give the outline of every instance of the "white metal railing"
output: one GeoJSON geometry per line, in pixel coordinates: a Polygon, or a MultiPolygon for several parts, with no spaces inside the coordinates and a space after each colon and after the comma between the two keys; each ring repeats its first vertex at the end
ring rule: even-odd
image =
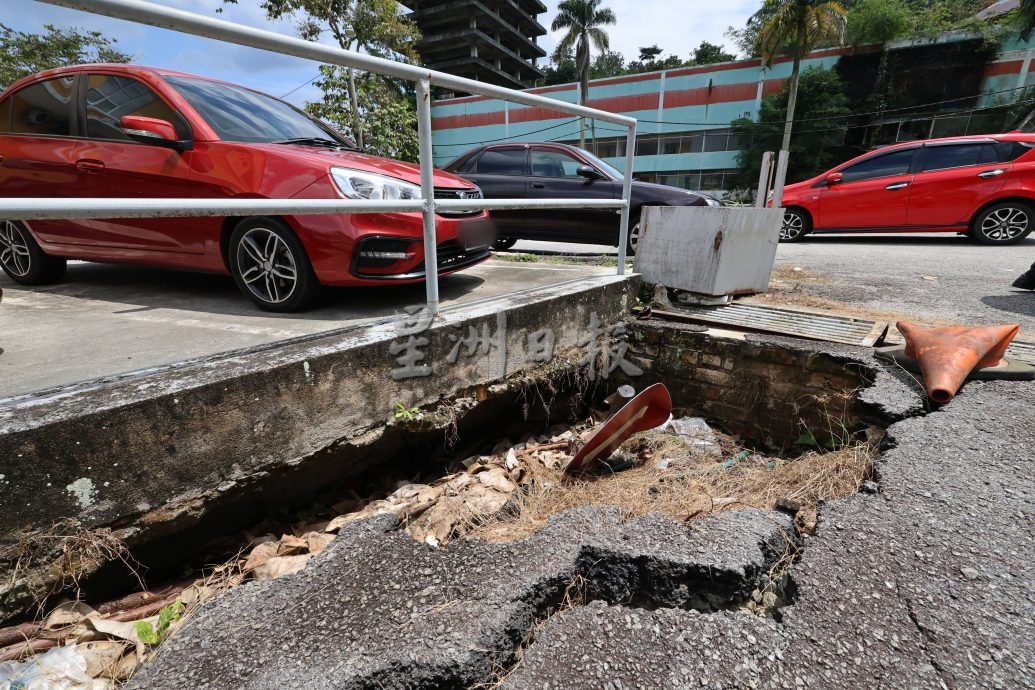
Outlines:
{"type": "Polygon", "coordinates": [[[334,65],[351,67],[416,82],[422,200],[381,200],[163,199],[52,199],[0,198],[0,218],[14,220],[85,218],[180,217],[268,214],[305,214],[419,212],[423,213],[427,302],[433,314],[439,311],[436,211],[548,208],[621,208],[618,264],[617,273],[625,274],[636,122],[634,118],[460,77],[420,67],[313,42],[138,0],[37,0],[46,3],[334,65]],[[554,199],[440,200],[434,199],[430,89],[433,85],[613,123],[627,128],[626,156],[621,200],[554,199]]]}

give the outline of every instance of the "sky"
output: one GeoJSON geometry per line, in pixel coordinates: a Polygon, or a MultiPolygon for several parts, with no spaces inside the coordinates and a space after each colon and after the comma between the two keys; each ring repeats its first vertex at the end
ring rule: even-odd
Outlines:
{"type": "MultiPolygon", "coordinates": [[[[118,40],[119,48],[133,55],[134,63],[180,70],[242,84],[303,105],[306,100],[319,100],[320,90],[307,83],[318,74],[318,64],[301,59],[219,42],[41,3],[34,0],[0,0],[0,21],[19,31],[39,32],[45,24],[96,31],[118,40]]],[[[724,35],[729,25],[741,26],[762,0],[606,0],[603,5],[611,8],[617,16],[618,24],[608,28],[612,49],[622,52],[628,59],[637,57],[639,47],[656,44],[666,51],[663,55],[676,54],[684,58],[703,40],[732,47],[724,35]]],[[[222,0],[159,0],[158,4],[292,35],[295,29],[290,21],[268,22],[256,0],[239,0],[238,5],[224,5],[222,0]],[[223,6],[223,14],[216,14],[216,9],[223,6]]],[[[556,12],[557,0],[545,0],[549,11],[539,16],[539,22],[548,28],[556,12]]],[[[558,35],[548,34],[539,43],[549,52],[556,44],[558,35]]]]}

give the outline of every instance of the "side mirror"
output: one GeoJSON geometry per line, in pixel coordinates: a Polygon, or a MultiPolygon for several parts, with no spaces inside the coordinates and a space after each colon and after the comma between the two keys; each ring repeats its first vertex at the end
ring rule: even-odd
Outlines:
{"type": "Polygon", "coordinates": [[[602,179],[604,178],[596,169],[589,165],[584,164],[577,167],[576,174],[591,181],[602,179]]]}
{"type": "Polygon", "coordinates": [[[160,119],[136,116],[123,116],[120,120],[120,125],[124,133],[133,140],[145,144],[170,148],[180,151],[192,149],[193,145],[191,141],[178,139],[173,125],[167,121],[160,119]]]}
{"type": "Polygon", "coordinates": [[[825,179],[827,185],[829,186],[841,183],[843,179],[843,175],[839,172],[828,174],[825,179]]]}

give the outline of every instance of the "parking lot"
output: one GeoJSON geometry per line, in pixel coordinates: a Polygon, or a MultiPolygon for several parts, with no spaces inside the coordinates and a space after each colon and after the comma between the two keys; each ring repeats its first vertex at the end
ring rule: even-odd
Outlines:
{"type": "MultiPolygon", "coordinates": [[[[0,340],[0,399],[87,380],[149,369],[219,353],[342,330],[345,338],[349,330],[401,313],[404,307],[425,302],[424,284],[368,288],[340,288],[328,290],[316,307],[298,314],[274,314],[260,311],[241,295],[231,277],[115,265],[73,262],[63,283],[44,287],[26,288],[0,275],[4,327],[0,340]]],[[[441,304],[444,309],[611,272],[614,268],[516,263],[492,261],[440,279],[441,304]]]]}
{"type": "MultiPolygon", "coordinates": [[[[327,291],[317,306],[303,313],[286,315],[261,312],[241,296],[230,277],[125,266],[75,262],[62,283],[41,288],[25,288],[0,275],[6,324],[0,340],[0,399],[73,383],[150,369],[214,354],[339,331],[347,332],[401,312],[403,307],[424,302],[424,285],[404,285],[379,288],[340,288],[327,291]]],[[[765,299],[812,309],[835,310],[887,319],[902,318],[955,323],[1020,323],[1027,337],[1035,336],[1035,295],[1011,288],[1009,284],[1035,260],[1035,238],[1013,247],[981,247],[955,235],[825,236],[779,246],[772,294],[765,299]]],[[[609,267],[557,263],[556,255],[575,255],[580,261],[616,255],[616,248],[596,245],[522,241],[507,254],[541,254],[539,262],[495,260],[441,279],[442,308],[472,303],[520,291],[614,271],[609,267]]]]}

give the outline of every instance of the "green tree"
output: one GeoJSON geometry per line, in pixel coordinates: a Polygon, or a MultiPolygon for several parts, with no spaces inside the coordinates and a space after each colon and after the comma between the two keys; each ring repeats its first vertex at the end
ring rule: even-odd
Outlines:
{"type": "Polygon", "coordinates": [[[351,79],[343,67],[325,65],[320,68],[322,78],[315,83],[324,93],[323,101],[306,103],[306,111],[344,131],[351,126],[350,94],[355,90],[359,109],[366,123],[366,152],[383,157],[414,162],[419,161],[419,144],[417,136],[417,120],[415,100],[412,92],[404,88],[398,80],[371,73],[363,72],[351,79]]]}
{"type": "MultiPolygon", "coordinates": [[[[591,59],[591,45],[603,54],[610,50],[609,35],[600,27],[616,24],[616,17],[610,9],[600,7],[602,0],[561,0],[558,6],[558,13],[551,25],[551,31],[560,31],[567,30],[556,47],[555,55],[563,55],[574,50],[577,76],[580,84],[581,103],[585,104],[588,100],[591,59]]],[[[585,126],[583,117],[580,127],[580,147],[585,145],[585,126]]]]}
{"type": "Polygon", "coordinates": [[[760,29],[757,41],[758,50],[766,66],[772,66],[780,53],[789,53],[793,61],[783,139],[780,150],[789,151],[801,71],[801,60],[822,43],[842,43],[844,36],[846,11],[840,3],[828,0],[781,0],[775,12],[760,29]]]}
{"type": "Polygon", "coordinates": [[[119,50],[114,39],[107,38],[98,32],[83,32],[73,29],[59,29],[52,25],[44,25],[44,32],[35,34],[16,31],[0,23],[0,91],[24,76],[49,69],[81,63],[123,63],[132,61],[132,56],[119,50]]]}
{"type": "MultiPolygon", "coordinates": [[[[839,160],[844,153],[836,143],[842,135],[852,109],[842,81],[835,71],[822,68],[809,67],[801,76],[799,87],[798,110],[799,131],[793,139],[789,163],[788,178],[795,181],[807,179],[827,170],[839,160]]],[[[764,98],[761,104],[757,123],[745,117],[732,122],[732,132],[739,136],[742,143],[738,156],[738,187],[754,188],[759,176],[762,154],[766,151],[774,151],[781,143],[782,132],[787,116],[790,85],[786,83],[781,90],[764,98]]]]}
{"type": "Polygon", "coordinates": [[[596,79],[623,75],[626,71],[626,64],[625,59],[622,53],[615,51],[609,51],[597,56],[594,60],[591,69],[591,78],[596,79]]]}
{"type": "Polygon", "coordinates": [[[1022,39],[1027,41],[1035,30],[1035,0],[1020,0],[1020,4],[1017,11],[1020,30],[1022,39]]]}
{"type": "Polygon", "coordinates": [[[909,35],[913,27],[913,16],[907,6],[900,0],[861,0],[853,4],[847,13],[847,43],[854,45],[869,43],[885,43],[909,35]]]}
{"type": "MultiPolygon", "coordinates": [[[[415,45],[420,33],[413,22],[400,14],[398,4],[393,0],[262,0],[259,5],[270,20],[293,19],[299,34],[303,39],[316,41],[328,32],[342,49],[365,51],[374,55],[413,62],[417,59],[415,45]]],[[[345,70],[348,87],[348,100],[339,104],[348,104],[348,128],[359,146],[366,148],[365,126],[356,79],[356,70],[347,66],[345,70]]],[[[237,4],[237,0],[222,0],[228,4],[237,4]]]]}
{"type": "Polygon", "coordinates": [[[678,68],[684,64],[678,56],[672,55],[664,59],[660,59],[661,54],[665,51],[656,45],[639,48],[639,56],[638,60],[629,62],[625,71],[632,74],[678,68]]]}
{"type": "Polygon", "coordinates": [[[694,50],[691,56],[691,64],[696,65],[706,65],[732,61],[737,57],[733,54],[727,53],[722,45],[713,44],[707,41],[702,41],[700,45],[694,50]]]}
{"type": "Polygon", "coordinates": [[[775,13],[779,6],[781,0],[764,0],[760,9],[750,16],[743,27],[737,28],[732,26],[728,27],[726,34],[743,55],[754,57],[758,55],[758,37],[761,29],[775,13]]]}

